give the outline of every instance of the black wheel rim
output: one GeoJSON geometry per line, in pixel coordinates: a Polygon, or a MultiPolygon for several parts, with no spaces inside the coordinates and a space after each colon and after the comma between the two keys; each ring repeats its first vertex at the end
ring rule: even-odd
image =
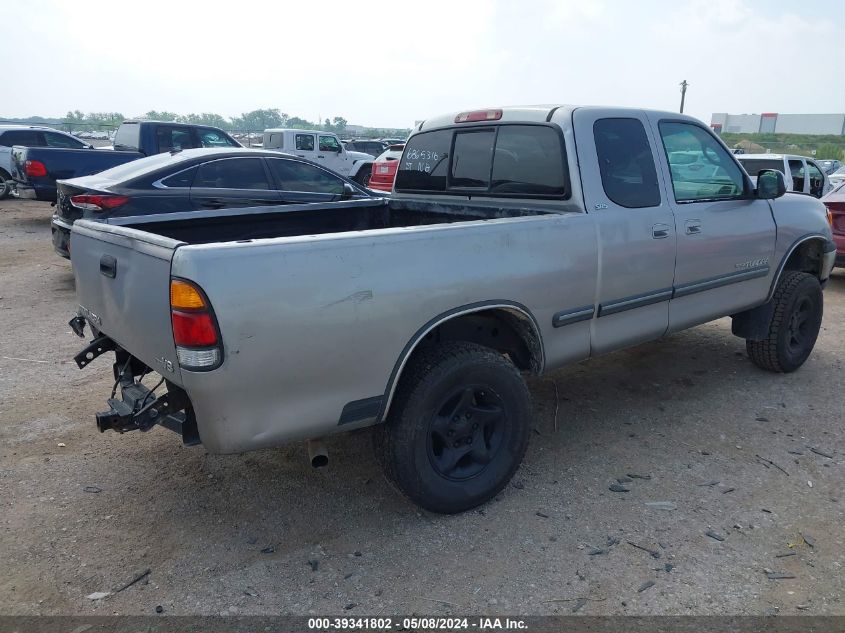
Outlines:
{"type": "Polygon", "coordinates": [[[3,196],[10,192],[10,185],[9,181],[2,176],[0,176],[0,196],[3,196]]]}
{"type": "Polygon", "coordinates": [[[478,475],[494,460],[501,446],[507,420],[504,406],[498,395],[489,388],[482,385],[463,386],[448,394],[430,422],[428,437],[428,451],[431,464],[437,473],[448,480],[459,481],[469,479],[478,475]]]}
{"type": "Polygon", "coordinates": [[[811,334],[813,317],[813,303],[809,297],[802,297],[797,302],[791,315],[788,327],[787,347],[790,353],[794,355],[802,353],[811,334]]]}

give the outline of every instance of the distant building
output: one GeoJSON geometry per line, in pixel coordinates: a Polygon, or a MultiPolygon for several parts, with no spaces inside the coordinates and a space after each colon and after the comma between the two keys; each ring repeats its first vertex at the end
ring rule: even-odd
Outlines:
{"type": "Polygon", "coordinates": [[[365,133],[367,129],[365,126],[357,125],[353,125],[347,124],[344,131],[345,134],[353,136],[357,135],[361,135],[365,133]]]}
{"type": "Polygon", "coordinates": [[[830,135],[845,135],[845,114],[783,114],[770,112],[758,114],[741,114],[713,113],[711,119],[711,128],[718,133],[780,133],[830,135]]]}

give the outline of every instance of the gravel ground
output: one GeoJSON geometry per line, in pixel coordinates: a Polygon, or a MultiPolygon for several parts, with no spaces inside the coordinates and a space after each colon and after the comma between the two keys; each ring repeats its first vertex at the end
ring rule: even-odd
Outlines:
{"type": "Polygon", "coordinates": [[[845,270],[837,270],[826,291],[826,315],[817,347],[807,364],[794,375],[772,375],[753,367],[726,319],[531,381],[536,429],[523,466],[503,493],[479,510],[449,517],[423,513],[392,490],[374,463],[368,432],[330,438],[331,465],[320,472],[310,469],[302,444],[236,456],[211,456],[200,447],[185,448],[171,431],[98,434],[92,415],[103,406],[111,386],[110,360],[103,357],[81,372],[69,359],[84,345],[65,325],[75,309],[72,267],[51,251],[48,204],[6,200],[0,208],[0,614],[153,614],[159,604],[167,614],[441,614],[456,613],[513,614],[843,614],[845,471],[842,389],[845,313],[845,270]],[[119,588],[147,569],[151,572],[126,589],[97,601],[85,596],[119,588]],[[608,489],[623,477],[628,493],[608,489]],[[790,578],[768,579],[766,569],[790,578]]]}

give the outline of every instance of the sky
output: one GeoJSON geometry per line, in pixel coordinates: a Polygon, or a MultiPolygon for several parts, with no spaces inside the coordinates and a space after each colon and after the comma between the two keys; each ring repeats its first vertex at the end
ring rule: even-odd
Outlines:
{"type": "Polygon", "coordinates": [[[0,55],[10,64],[0,92],[0,117],[62,116],[69,110],[121,112],[134,117],[153,109],[183,113],[215,112],[228,117],[259,108],[273,108],[311,120],[343,116],[350,123],[376,127],[411,127],[414,122],[441,113],[493,106],[543,103],[615,105],[678,110],[681,80],[689,81],[685,111],[709,123],[711,113],[812,113],[845,111],[845,78],[840,71],[839,47],[845,39],[845,15],[831,0],[636,0],[469,0],[285,1],[241,0],[234,2],[88,0],[81,2],[2,0],[5,29],[0,39],[0,55]]]}

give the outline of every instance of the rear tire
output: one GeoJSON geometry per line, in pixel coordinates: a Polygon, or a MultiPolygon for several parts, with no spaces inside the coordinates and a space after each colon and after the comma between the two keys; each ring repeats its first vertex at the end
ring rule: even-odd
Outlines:
{"type": "Polygon", "coordinates": [[[364,187],[369,187],[369,184],[371,176],[372,166],[367,166],[362,168],[355,177],[356,182],[357,182],[364,187]]]}
{"type": "Polygon", "coordinates": [[[807,360],[816,342],[823,315],[823,296],[820,284],[816,277],[808,273],[789,271],[783,274],[773,296],[774,311],[767,336],[759,341],[746,340],[746,348],[751,361],[760,368],[773,372],[788,373],[796,370],[807,360]]]}
{"type": "Polygon", "coordinates": [[[377,456],[390,480],[415,503],[429,511],[448,514],[462,512],[484,503],[501,491],[514,474],[525,454],[530,434],[530,394],[519,370],[500,353],[477,344],[465,342],[446,342],[418,352],[403,373],[387,421],[375,429],[374,440],[377,456]]]}
{"type": "Polygon", "coordinates": [[[9,196],[11,192],[12,180],[10,175],[3,170],[0,170],[0,200],[4,199],[9,196]]]}

